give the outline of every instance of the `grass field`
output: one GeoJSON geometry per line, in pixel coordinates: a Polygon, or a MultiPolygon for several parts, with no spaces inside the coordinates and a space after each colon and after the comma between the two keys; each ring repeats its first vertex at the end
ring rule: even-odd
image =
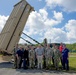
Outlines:
{"type": "Polygon", "coordinates": [[[76,53],[70,53],[69,56],[69,62],[70,70],[76,71],[76,53]]]}
{"type": "Polygon", "coordinates": [[[69,60],[70,70],[72,70],[76,71],[76,57],[70,57],[69,60]]]}

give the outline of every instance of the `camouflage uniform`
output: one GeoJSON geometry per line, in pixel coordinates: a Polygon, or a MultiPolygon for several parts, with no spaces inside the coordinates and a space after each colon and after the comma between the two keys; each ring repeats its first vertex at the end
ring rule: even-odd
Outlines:
{"type": "Polygon", "coordinates": [[[53,52],[52,48],[46,48],[45,52],[46,62],[46,68],[49,68],[51,65],[51,63],[53,52]]]}
{"type": "Polygon", "coordinates": [[[33,50],[29,50],[29,60],[30,68],[34,68],[35,62],[35,51],[33,50]]]}
{"type": "Polygon", "coordinates": [[[43,61],[43,68],[46,68],[46,56],[45,58],[46,52],[46,47],[43,47],[44,52],[43,61]]]}
{"type": "Polygon", "coordinates": [[[61,55],[60,51],[58,49],[54,49],[53,52],[54,64],[54,65],[56,69],[57,70],[59,66],[60,59],[61,55]]]}
{"type": "Polygon", "coordinates": [[[17,68],[17,60],[16,53],[18,50],[18,48],[14,48],[13,52],[14,58],[14,68],[17,68]]]}
{"type": "MultiPolygon", "coordinates": [[[[53,57],[55,55],[53,54],[53,56],[52,56],[52,62],[54,67],[54,57],[53,57]]],[[[52,49],[54,51],[55,47],[52,47],[52,49]]],[[[53,53],[55,53],[53,52],[53,53]]]]}

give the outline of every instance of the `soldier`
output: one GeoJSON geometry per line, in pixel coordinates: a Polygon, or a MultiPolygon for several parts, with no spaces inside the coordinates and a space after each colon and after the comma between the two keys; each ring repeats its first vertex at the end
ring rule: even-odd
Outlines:
{"type": "Polygon", "coordinates": [[[53,51],[51,47],[50,48],[50,44],[48,44],[46,49],[45,52],[46,64],[46,69],[49,69],[51,66],[51,62],[53,54],[53,51]]]}
{"type": "MultiPolygon", "coordinates": [[[[55,43],[53,43],[52,46],[52,50],[56,49],[55,48],[55,43]]],[[[52,61],[54,67],[54,59],[52,55],[52,61]]]]}
{"type": "Polygon", "coordinates": [[[46,63],[45,52],[47,45],[47,38],[45,38],[43,42],[44,42],[44,47],[43,48],[44,52],[43,61],[43,67],[45,70],[46,66],[46,63]]]}
{"type": "Polygon", "coordinates": [[[17,52],[19,48],[18,47],[18,43],[15,48],[15,45],[14,48],[13,52],[14,58],[14,68],[17,68],[17,61],[16,52],[17,52]]]}
{"type": "Polygon", "coordinates": [[[54,61],[54,65],[57,71],[59,67],[59,63],[61,55],[60,50],[59,52],[58,46],[55,45],[55,49],[53,51],[54,56],[53,54],[54,61]]]}
{"type": "Polygon", "coordinates": [[[47,44],[44,44],[43,51],[44,51],[43,62],[43,67],[45,70],[46,66],[46,57],[45,59],[46,50],[47,44]]]}
{"type": "Polygon", "coordinates": [[[29,64],[30,68],[34,68],[35,64],[35,52],[33,47],[32,46],[30,51],[29,49],[29,64]]]}

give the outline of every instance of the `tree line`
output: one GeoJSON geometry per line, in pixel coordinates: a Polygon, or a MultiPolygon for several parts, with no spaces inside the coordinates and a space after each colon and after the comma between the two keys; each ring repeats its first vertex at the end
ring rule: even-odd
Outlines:
{"type": "Polygon", "coordinates": [[[74,44],[66,44],[67,48],[71,51],[69,52],[76,52],[76,43],[72,43],[74,44]]]}

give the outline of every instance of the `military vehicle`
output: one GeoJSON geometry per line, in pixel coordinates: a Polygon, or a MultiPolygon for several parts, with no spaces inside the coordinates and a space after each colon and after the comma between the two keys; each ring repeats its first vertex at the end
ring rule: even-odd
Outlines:
{"type": "Polygon", "coordinates": [[[21,0],[21,1],[14,5],[14,8],[7,21],[6,22],[6,23],[1,33],[0,34],[0,51],[5,51],[9,53],[11,53],[11,50],[13,50],[14,46],[18,43],[23,30],[28,18],[30,14],[34,9],[26,0],[21,0]]]}
{"type": "Polygon", "coordinates": [[[21,0],[21,1],[14,5],[14,8],[7,21],[6,22],[6,23],[0,34],[0,52],[5,52],[9,54],[11,54],[12,50],[13,50],[15,45],[19,42],[20,38],[21,35],[25,25],[26,25],[27,20],[31,12],[35,10],[34,9],[26,0],[21,0]]]}

